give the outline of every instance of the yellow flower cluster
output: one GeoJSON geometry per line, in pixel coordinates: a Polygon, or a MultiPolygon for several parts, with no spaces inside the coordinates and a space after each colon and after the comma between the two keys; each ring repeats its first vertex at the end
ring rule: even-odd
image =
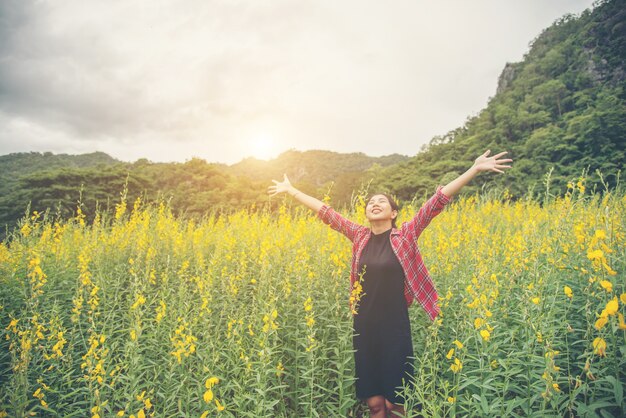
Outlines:
{"type": "Polygon", "coordinates": [[[613,276],[617,274],[608,264],[605,254],[609,254],[614,251],[606,244],[606,231],[601,229],[600,230],[596,230],[587,248],[587,258],[592,261],[593,268],[597,271],[601,270],[603,268],[606,270],[607,274],[613,276]]]}
{"type": "MultiPolygon", "coordinates": [[[[462,363],[457,354],[457,357],[454,357],[453,363],[451,364],[449,368],[453,373],[457,373],[461,371],[462,367],[462,363]]],[[[448,352],[446,356],[447,360],[451,360],[455,353],[455,348],[451,348],[448,352]]],[[[456,347],[457,350],[461,350],[464,346],[460,341],[456,340],[453,343],[456,347]]]]}
{"type": "Polygon", "coordinates": [[[35,254],[33,254],[29,261],[28,270],[29,268],[28,278],[29,276],[31,287],[32,297],[35,298],[43,294],[43,287],[47,282],[47,276],[41,268],[41,260],[39,256],[35,254]]]}
{"type": "Polygon", "coordinates": [[[276,321],[278,314],[277,310],[273,310],[270,315],[266,314],[263,317],[263,322],[264,324],[262,328],[263,332],[267,333],[271,330],[275,330],[279,327],[276,321]]]}
{"type": "Polygon", "coordinates": [[[159,305],[156,309],[156,316],[155,321],[158,323],[156,324],[160,323],[165,316],[167,307],[165,302],[162,299],[159,303],[159,305]]]}
{"type": "Polygon", "coordinates": [[[306,324],[310,329],[315,323],[315,321],[314,316],[312,311],[313,307],[312,301],[311,297],[308,297],[306,301],[304,303],[304,310],[306,313],[305,320],[306,318],[306,324]]]}
{"type": "Polygon", "coordinates": [[[178,319],[179,324],[175,331],[173,336],[170,338],[174,349],[171,353],[180,365],[182,362],[182,356],[188,357],[196,351],[196,345],[197,337],[194,336],[189,329],[189,324],[180,317],[178,319]]]}
{"type": "Polygon", "coordinates": [[[104,335],[91,332],[91,333],[88,339],[89,347],[88,351],[82,357],[83,361],[80,366],[86,373],[83,377],[89,381],[94,381],[101,385],[105,384],[106,372],[104,366],[104,362],[110,350],[104,346],[106,339],[104,335]]]}
{"type": "Polygon", "coordinates": [[[542,398],[547,398],[551,396],[553,392],[560,392],[560,387],[557,382],[558,376],[558,372],[560,371],[560,367],[556,365],[554,357],[560,353],[558,350],[554,350],[548,347],[544,355],[546,360],[546,367],[542,375],[542,379],[544,379],[546,383],[546,388],[541,394],[542,398]]]}
{"type": "Polygon", "coordinates": [[[349,298],[350,309],[353,315],[356,315],[358,312],[358,305],[360,300],[364,294],[362,286],[363,277],[365,273],[365,271],[358,274],[358,279],[353,283],[349,298]]]}
{"type": "MultiPolygon", "coordinates": [[[[219,379],[216,377],[212,377],[206,380],[205,385],[206,391],[204,392],[203,399],[208,405],[214,400],[217,412],[221,412],[221,411],[225,410],[225,405],[221,403],[218,399],[214,399],[213,387],[219,383],[219,379]]],[[[206,418],[210,411],[205,411],[201,416],[201,418],[206,418]]]]}

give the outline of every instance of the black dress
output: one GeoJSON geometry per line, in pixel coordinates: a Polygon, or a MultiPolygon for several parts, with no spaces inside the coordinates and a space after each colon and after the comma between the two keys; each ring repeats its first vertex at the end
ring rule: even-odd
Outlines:
{"type": "Polygon", "coordinates": [[[405,274],[391,246],[390,237],[391,229],[378,235],[372,234],[361,255],[359,262],[359,273],[365,271],[362,284],[363,293],[357,308],[357,313],[354,317],[354,328],[353,343],[355,351],[356,387],[357,397],[362,400],[375,395],[382,395],[392,403],[403,404],[402,398],[394,393],[398,387],[403,385],[403,379],[409,382],[409,376],[413,377],[413,351],[407,305],[404,296],[405,274]]]}

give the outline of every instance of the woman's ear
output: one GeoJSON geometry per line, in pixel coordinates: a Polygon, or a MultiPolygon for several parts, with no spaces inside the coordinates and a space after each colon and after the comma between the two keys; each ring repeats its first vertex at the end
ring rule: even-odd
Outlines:
{"type": "Polygon", "coordinates": [[[396,218],[397,218],[398,212],[397,210],[393,210],[392,213],[392,220],[396,218]]]}

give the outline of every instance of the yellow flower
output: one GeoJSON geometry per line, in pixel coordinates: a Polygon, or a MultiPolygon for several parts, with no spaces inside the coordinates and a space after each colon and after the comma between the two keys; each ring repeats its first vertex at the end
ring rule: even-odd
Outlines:
{"type": "Polygon", "coordinates": [[[535,297],[531,299],[532,302],[537,305],[538,303],[539,305],[540,299],[539,297],[535,297]]]}
{"type": "Polygon", "coordinates": [[[161,299],[160,304],[156,309],[156,322],[159,323],[161,322],[165,315],[167,307],[164,301],[162,300],[161,299]]]}
{"type": "Polygon", "coordinates": [[[486,322],[481,318],[476,318],[474,322],[474,325],[476,329],[480,328],[486,322]]]}
{"type": "Polygon", "coordinates": [[[141,410],[139,410],[137,414],[137,418],[145,418],[145,414],[142,408],[141,410]]]}
{"type": "Polygon", "coordinates": [[[202,418],[207,418],[207,417],[209,413],[210,412],[206,411],[199,417],[202,418]]]}
{"type": "Polygon", "coordinates": [[[225,405],[220,404],[219,400],[215,399],[215,402],[218,413],[219,412],[223,411],[225,409],[225,405]]]}
{"type": "Polygon", "coordinates": [[[605,356],[606,354],[606,343],[604,339],[599,337],[598,337],[594,339],[593,344],[594,354],[596,354],[600,356],[605,356]]]}
{"type": "MultiPolygon", "coordinates": [[[[9,330],[13,329],[13,332],[18,332],[15,330],[17,325],[19,321],[19,319],[12,319],[9,324],[9,325],[4,329],[9,330]]],[[[623,296],[626,296],[626,294],[623,294],[623,296]]]]}
{"type": "Polygon", "coordinates": [[[462,349],[463,347],[463,343],[459,342],[461,341],[456,340],[452,342],[457,346],[458,349],[462,349]]]}
{"type": "Polygon", "coordinates": [[[623,304],[626,304],[626,293],[622,293],[620,296],[620,299],[623,304]]]}
{"type": "Polygon", "coordinates": [[[594,236],[598,239],[605,239],[606,237],[606,232],[603,230],[596,230],[594,236]]]}
{"type": "Polygon", "coordinates": [[[552,385],[554,390],[558,392],[560,392],[560,388],[558,384],[559,383],[553,383],[553,385],[552,385]]]}
{"type": "Polygon", "coordinates": [[[612,292],[613,288],[613,286],[611,282],[607,280],[602,280],[600,283],[601,287],[605,289],[608,292],[612,292]]]}
{"type": "Polygon", "coordinates": [[[590,251],[588,251],[587,255],[588,259],[593,260],[599,260],[603,259],[604,255],[604,254],[601,249],[600,251],[598,248],[598,250],[590,251]]]}
{"type": "Polygon", "coordinates": [[[624,321],[624,315],[621,313],[618,314],[619,322],[619,329],[624,330],[626,330],[626,324],[624,321]]]}
{"type": "Polygon", "coordinates": [[[458,358],[454,358],[454,363],[450,365],[450,370],[454,371],[452,372],[454,373],[458,373],[462,368],[462,363],[458,358]]]}
{"type": "Polygon", "coordinates": [[[213,391],[210,389],[209,389],[204,393],[203,398],[206,403],[210,403],[213,400],[214,396],[213,391]]]}
{"type": "Polygon", "coordinates": [[[135,310],[136,309],[140,306],[144,304],[145,304],[146,300],[144,296],[140,294],[136,294],[136,299],[132,306],[131,305],[131,310],[135,310]]]}
{"type": "Polygon", "coordinates": [[[573,297],[573,293],[571,288],[568,286],[564,286],[564,292],[567,297],[571,298],[573,297]]]}
{"type": "Polygon", "coordinates": [[[480,331],[480,334],[483,339],[483,340],[488,341],[490,338],[490,333],[489,331],[484,329],[480,331]]]}
{"type": "Polygon", "coordinates": [[[283,373],[284,371],[284,367],[282,363],[283,362],[279,362],[276,367],[277,373],[276,371],[276,375],[280,377],[283,373]]]}
{"type": "Polygon", "coordinates": [[[215,377],[210,377],[212,378],[207,379],[205,383],[205,387],[208,389],[210,389],[215,385],[219,383],[219,378],[215,377]]]}
{"type": "Polygon", "coordinates": [[[607,323],[608,321],[608,317],[606,316],[600,316],[597,320],[594,325],[597,330],[599,330],[603,328],[607,323]]]}
{"type": "Polygon", "coordinates": [[[613,276],[617,275],[617,272],[612,269],[607,263],[603,262],[602,265],[607,271],[607,274],[611,276],[613,276]]]}
{"type": "Polygon", "coordinates": [[[115,415],[118,417],[123,417],[125,414],[125,410],[121,410],[115,415]]]}
{"type": "Polygon", "coordinates": [[[617,297],[615,296],[612,300],[607,303],[605,310],[608,315],[614,315],[617,313],[619,306],[617,297]]]}
{"type": "Polygon", "coordinates": [[[447,400],[450,403],[454,403],[456,399],[455,397],[448,397],[447,400]]]}
{"type": "Polygon", "coordinates": [[[451,348],[447,354],[446,357],[447,359],[451,359],[453,355],[455,350],[453,349],[455,348],[451,348]]]}

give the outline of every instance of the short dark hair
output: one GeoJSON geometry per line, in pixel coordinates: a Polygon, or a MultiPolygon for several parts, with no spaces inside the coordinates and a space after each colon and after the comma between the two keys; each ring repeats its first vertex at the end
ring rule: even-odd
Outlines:
{"type": "MultiPolygon", "coordinates": [[[[366,201],[366,206],[372,198],[377,195],[381,195],[385,197],[388,201],[392,209],[399,212],[399,206],[397,203],[389,194],[385,193],[374,193],[370,195],[366,201]]],[[[392,218],[392,227],[397,229],[397,225],[396,223],[397,215],[396,218],[392,218]]]]}

